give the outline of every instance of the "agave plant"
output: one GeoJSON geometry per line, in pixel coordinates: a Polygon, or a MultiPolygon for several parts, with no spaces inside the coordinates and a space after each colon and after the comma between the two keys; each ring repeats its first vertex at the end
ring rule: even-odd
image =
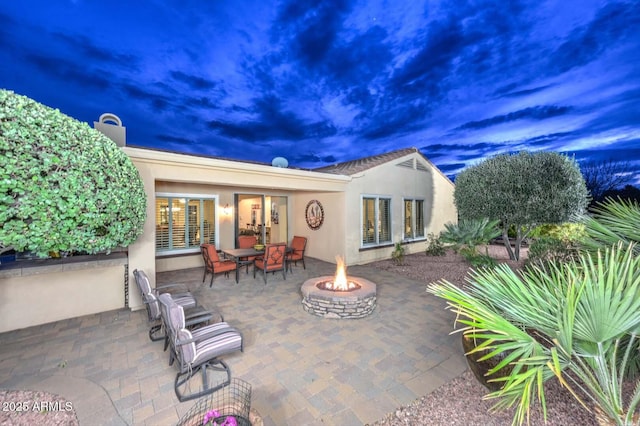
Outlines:
{"type": "Polygon", "coordinates": [[[611,246],[595,254],[585,252],[576,260],[565,264],[551,263],[543,267],[532,267],[519,274],[505,265],[473,271],[464,290],[446,281],[429,284],[427,291],[446,300],[449,308],[457,313],[457,322],[463,325],[461,331],[480,342],[474,351],[486,351],[485,360],[503,354],[502,360],[486,374],[503,383],[502,389],[489,393],[486,398],[496,398],[495,410],[516,406],[513,424],[528,422],[531,404],[539,403],[546,419],[546,404],[543,383],[555,376],[586,409],[594,409],[615,424],[624,425],[632,424],[633,415],[640,401],[640,386],[636,387],[625,408],[622,395],[623,384],[628,361],[640,348],[638,337],[640,330],[640,258],[634,254],[635,246],[611,246]]]}
{"type": "MultiPolygon", "coordinates": [[[[585,224],[585,228],[588,238],[584,241],[584,245],[587,250],[594,251],[606,246],[618,243],[620,241],[627,243],[631,242],[640,243],[640,205],[633,201],[617,200],[607,199],[605,202],[597,204],[593,209],[593,216],[583,216],[582,222],[585,224]]],[[[640,254],[638,250],[640,246],[636,246],[636,254],[640,254]]]]}

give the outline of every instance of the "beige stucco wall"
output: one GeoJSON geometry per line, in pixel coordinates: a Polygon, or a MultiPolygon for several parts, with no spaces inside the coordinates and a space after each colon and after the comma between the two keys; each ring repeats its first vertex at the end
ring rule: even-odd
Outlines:
{"type": "MultiPolygon", "coordinates": [[[[425,235],[432,233],[438,234],[444,227],[444,223],[457,221],[457,215],[453,199],[454,184],[422,156],[417,153],[408,155],[372,168],[353,176],[345,195],[346,229],[350,230],[346,235],[346,247],[348,264],[361,264],[390,257],[394,247],[369,248],[361,249],[361,204],[362,196],[391,197],[392,243],[403,241],[404,198],[425,199],[425,235]],[[397,166],[411,158],[423,165],[427,170],[397,166]]],[[[425,251],[426,241],[408,243],[404,247],[407,254],[425,251]]]]}
{"type": "MultiPolygon", "coordinates": [[[[125,307],[124,288],[124,269],[127,259],[123,257],[118,259],[25,268],[8,269],[0,272],[0,332],[13,330],[75,317],[119,309],[125,307]]],[[[130,295],[133,290],[130,286],[130,295]]]]}
{"type": "Polygon", "coordinates": [[[345,235],[346,234],[345,193],[303,192],[292,196],[292,208],[290,213],[293,235],[303,236],[307,238],[307,244],[305,255],[335,264],[335,255],[346,256],[345,235]],[[312,230],[306,223],[305,213],[307,205],[312,200],[318,200],[324,209],[324,222],[318,229],[312,230]]]}

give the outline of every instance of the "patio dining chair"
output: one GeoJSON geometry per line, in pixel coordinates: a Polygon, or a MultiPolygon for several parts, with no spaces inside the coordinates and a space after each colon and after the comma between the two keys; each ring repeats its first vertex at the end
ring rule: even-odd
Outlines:
{"type": "Polygon", "coordinates": [[[289,271],[292,271],[291,262],[293,262],[297,267],[297,261],[301,261],[304,269],[306,269],[304,258],[305,248],[306,250],[307,239],[306,237],[298,236],[294,236],[290,245],[290,247],[293,251],[287,253],[287,260],[289,271]]]}
{"type": "MultiPolygon", "coordinates": [[[[143,270],[135,269],[133,272],[134,277],[141,294],[146,309],[149,322],[151,325],[149,332],[149,336],[150,340],[155,341],[165,339],[165,350],[167,345],[167,335],[162,329],[160,307],[158,303],[158,296],[159,292],[170,294],[171,298],[179,305],[185,309],[185,314],[191,323],[207,323],[211,321],[215,314],[202,307],[197,305],[197,301],[184,285],[176,284],[170,284],[157,286],[152,289],[148,276],[143,270]]],[[[220,314],[220,321],[224,320],[220,314]]]]}
{"type": "Polygon", "coordinates": [[[264,256],[258,257],[254,260],[254,279],[256,276],[256,269],[262,270],[265,284],[267,283],[267,273],[270,272],[282,271],[283,279],[286,279],[286,243],[279,243],[275,244],[269,244],[265,246],[264,256]]]}
{"type": "MultiPolygon", "coordinates": [[[[239,235],[238,238],[238,249],[244,249],[253,248],[257,243],[258,245],[258,240],[257,236],[253,235],[239,235]]],[[[255,260],[257,256],[250,256],[248,257],[241,257],[240,260],[242,263],[246,265],[246,272],[248,275],[248,270],[249,264],[255,260]]]]}
{"type": "Polygon", "coordinates": [[[242,334],[236,329],[225,322],[221,322],[189,330],[186,323],[183,308],[175,303],[168,294],[161,294],[160,298],[163,314],[163,320],[166,324],[167,332],[170,336],[171,346],[170,365],[177,361],[178,372],[175,380],[174,387],[176,395],[181,402],[197,398],[211,393],[231,383],[231,372],[229,367],[220,357],[239,351],[243,352],[243,341],[242,334]],[[225,381],[213,380],[210,372],[223,372],[226,376],[225,381]],[[200,373],[201,383],[198,384],[196,391],[191,392],[194,378],[200,373]]]}
{"type": "Polygon", "coordinates": [[[203,282],[205,281],[207,273],[211,274],[210,286],[211,288],[214,280],[215,274],[220,273],[224,273],[226,278],[229,276],[229,272],[237,269],[237,262],[230,260],[221,260],[214,244],[202,244],[201,247],[204,263],[204,269],[203,282]]]}

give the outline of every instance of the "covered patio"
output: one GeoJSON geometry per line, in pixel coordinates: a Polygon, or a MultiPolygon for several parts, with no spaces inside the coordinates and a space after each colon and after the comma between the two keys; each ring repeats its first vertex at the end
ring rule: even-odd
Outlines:
{"type": "MultiPolygon", "coordinates": [[[[268,284],[242,270],[238,285],[233,277],[216,276],[212,289],[202,281],[202,267],[158,273],[157,283],[180,282],[186,284],[204,307],[220,311],[228,322],[244,334],[244,351],[225,358],[234,376],[250,383],[252,387],[252,407],[258,411],[266,425],[349,425],[375,422],[396,408],[430,392],[466,370],[459,337],[450,335],[454,315],[445,311],[443,302],[425,293],[425,284],[365,265],[349,267],[348,273],[377,282],[377,307],[370,316],[360,319],[324,319],[305,312],[302,307],[300,288],[305,279],[334,274],[335,265],[307,257],[306,270],[296,266],[284,281],[279,273],[269,277],[268,284]]],[[[175,366],[168,366],[168,352],[163,352],[162,343],[149,341],[146,312],[123,309],[61,321],[0,334],[0,388],[41,390],[59,394],[72,402],[81,424],[136,425],[175,424],[196,402],[179,403],[174,393],[175,366]]],[[[130,291],[137,291],[134,282],[130,291]]]]}

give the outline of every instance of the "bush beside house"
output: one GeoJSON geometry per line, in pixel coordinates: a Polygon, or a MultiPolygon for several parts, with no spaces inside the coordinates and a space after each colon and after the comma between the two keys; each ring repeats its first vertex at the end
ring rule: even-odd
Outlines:
{"type": "Polygon", "coordinates": [[[109,251],[117,247],[126,247],[141,235],[146,215],[146,197],[142,181],[137,170],[129,158],[111,140],[95,129],[60,112],[7,90],[0,90],[0,156],[3,166],[0,170],[0,252],[13,249],[17,252],[29,251],[40,257],[78,252],[90,254],[109,251]]]}

